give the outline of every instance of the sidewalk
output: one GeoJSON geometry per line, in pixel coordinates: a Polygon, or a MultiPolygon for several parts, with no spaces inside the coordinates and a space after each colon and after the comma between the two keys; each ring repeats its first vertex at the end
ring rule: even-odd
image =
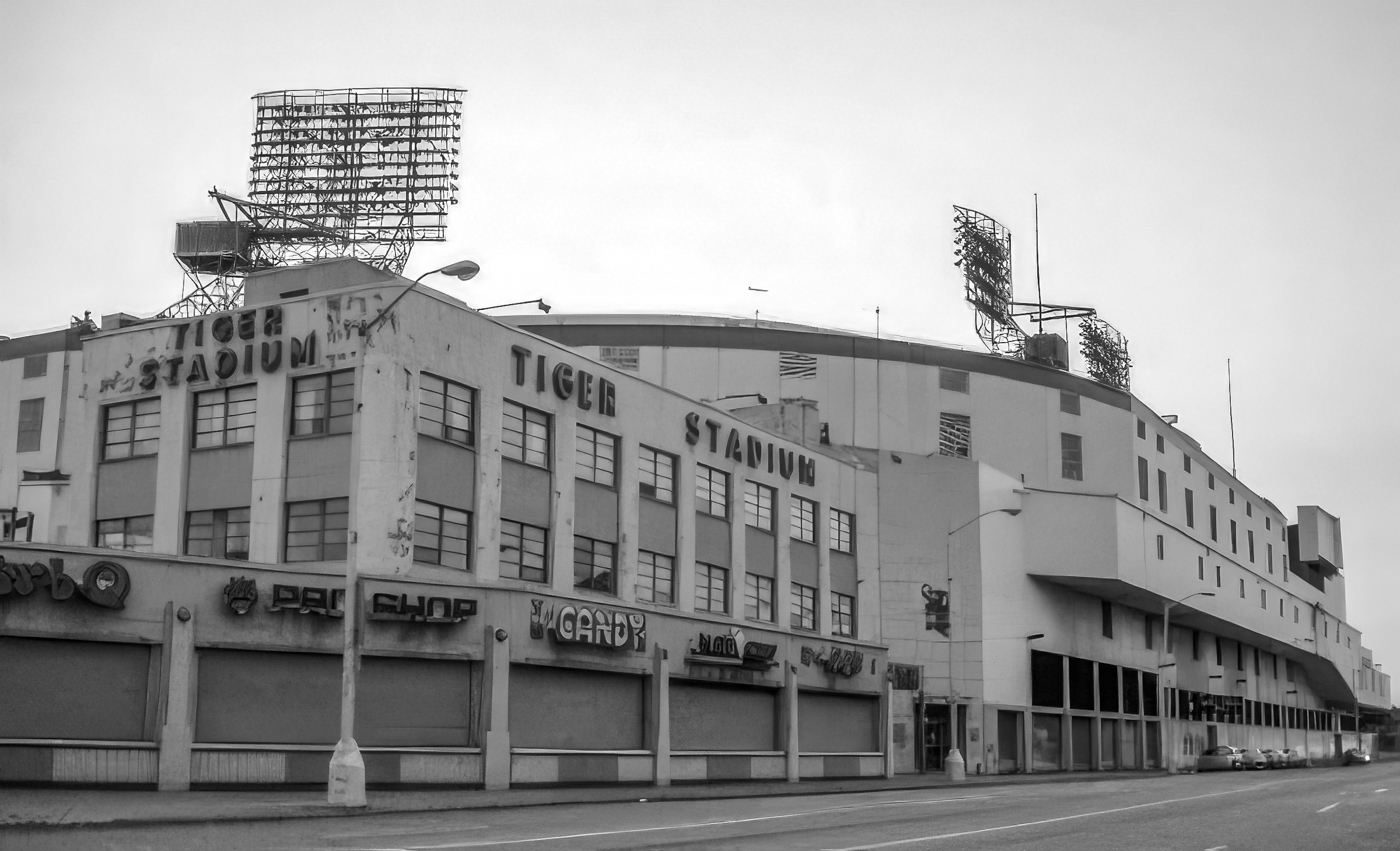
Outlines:
{"type": "Polygon", "coordinates": [[[799,783],[776,782],[723,782],[662,787],[643,785],[521,788],[495,792],[478,789],[369,790],[367,808],[351,809],[326,805],[326,791],[286,791],[282,790],[161,792],[146,790],[0,786],[0,827],[65,827],[266,820],[602,802],[657,801],[812,795],[949,787],[975,787],[1058,782],[1085,782],[1164,776],[1162,771],[1096,771],[969,777],[965,783],[952,784],[940,775],[901,775],[888,779],[805,780],[799,783]]]}

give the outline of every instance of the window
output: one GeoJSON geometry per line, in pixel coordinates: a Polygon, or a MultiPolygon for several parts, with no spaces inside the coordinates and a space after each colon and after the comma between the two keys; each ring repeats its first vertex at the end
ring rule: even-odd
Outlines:
{"type": "Polygon", "coordinates": [[[1209,508],[1209,518],[1210,536],[1213,541],[1218,539],[1218,512],[1216,506],[1212,505],[1209,508]]]}
{"type": "Polygon", "coordinates": [[[1183,453],[1183,470],[1188,474],[1192,472],[1192,461],[1190,456],[1183,453]]]}
{"type": "Polygon", "coordinates": [[[1156,542],[1157,560],[1164,560],[1164,535],[1156,535],[1156,542]]]}
{"type": "Polygon", "coordinates": [[[103,548],[128,550],[136,552],[153,552],[153,515],[140,516],[102,520],[97,522],[97,547],[103,548]]]}
{"type": "Polygon", "coordinates": [[[1237,540],[1237,522],[1233,518],[1230,522],[1230,540],[1232,553],[1238,553],[1237,540]]]}
{"type": "Polygon", "coordinates": [[[347,555],[348,525],[348,498],[330,499],[287,503],[287,522],[285,544],[286,562],[301,561],[344,560],[347,555]]]}
{"type": "Polygon", "coordinates": [[[1081,412],[1081,402],[1079,394],[1068,391],[1060,390],[1060,410],[1063,413],[1079,416],[1081,412]]]}
{"type": "Polygon", "coordinates": [[[614,487],[616,480],[615,474],[617,441],[616,437],[583,425],[576,425],[576,477],[588,481],[607,487],[614,487]]]}
{"type": "Polygon", "coordinates": [[[1267,609],[1267,589],[1260,589],[1260,602],[1261,608],[1267,609]]]}
{"type": "Polygon", "coordinates": [[[1246,516],[1248,517],[1252,516],[1252,503],[1246,500],[1246,516]]]}
{"type": "Polygon", "coordinates": [[[1255,560],[1255,551],[1253,530],[1247,530],[1247,548],[1249,560],[1252,564],[1255,560]]]}
{"type": "Polygon", "coordinates": [[[1078,481],[1083,481],[1083,467],[1082,436],[1062,432],[1061,437],[1062,465],[1062,478],[1078,481]]]}
{"type": "Polygon", "coordinates": [[[666,605],[674,605],[674,559],[670,556],[639,550],[638,555],[638,567],[635,594],[637,602],[649,602],[666,605]]]}
{"type": "Polygon", "coordinates": [[[1242,599],[1246,597],[1245,590],[1245,582],[1244,578],[1239,578],[1239,595],[1242,599]]]}
{"type": "Polygon", "coordinates": [[[1213,474],[1208,472],[1208,489],[1215,489],[1215,478],[1213,474]]]}
{"type": "Polygon", "coordinates": [[[253,439],[256,408],[256,385],[252,384],[195,393],[195,424],[193,447],[199,448],[251,443],[253,439]]]}
{"type": "Polygon", "coordinates": [[[1218,588],[1222,587],[1222,567],[1218,564],[1215,569],[1216,577],[1216,583],[1215,583],[1218,588]]]}
{"type": "Polygon", "coordinates": [[[19,407],[16,452],[31,452],[40,450],[44,404],[44,398],[21,400],[19,407]]]}
{"type": "Polygon", "coordinates": [[[727,519],[727,511],[728,473],[701,464],[697,465],[696,482],[696,508],[697,512],[727,519]]]}
{"type": "Polygon", "coordinates": [[[1205,577],[1204,570],[1204,560],[1203,556],[1198,556],[1198,579],[1204,581],[1205,577]]]}
{"type": "Polygon", "coordinates": [[[23,371],[22,378],[25,379],[44,377],[47,373],[47,368],[48,354],[38,354],[25,357],[23,363],[23,371]]]}
{"type": "Polygon", "coordinates": [[[1159,510],[1165,514],[1168,510],[1168,504],[1167,483],[1165,471],[1159,469],[1157,472],[1159,504],[1159,510]]]}
{"type": "Polygon", "coordinates": [[[512,459],[533,466],[550,469],[550,420],[547,414],[506,400],[503,415],[502,457],[512,459]]]}
{"type": "Polygon", "coordinates": [[[1199,661],[1200,657],[1200,650],[1199,646],[1200,642],[1200,631],[1192,629],[1192,655],[1193,661],[1199,661]]]}
{"type": "Polygon", "coordinates": [[[749,573],[745,575],[745,615],[746,619],[768,622],[772,622],[774,618],[773,607],[773,590],[774,584],[772,578],[749,573]]]}
{"type": "Polygon", "coordinates": [[[351,433],[354,408],[354,370],[346,370],[337,372],[296,378],[293,383],[293,403],[292,436],[298,436],[351,433]]]}
{"type": "Polygon", "coordinates": [[[791,586],[791,626],[796,629],[813,630],[817,629],[816,618],[816,604],[817,592],[815,588],[793,582],[791,586]]]}
{"type": "Polygon", "coordinates": [[[1266,560],[1268,571],[1271,575],[1274,571],[1273,558],[1273,546],[1271,542],[1266,545],[1266,560]]]}
{"type": "Polygon", "coordinates": [[[1136,420],[1137,432],[1137,437],[1140,439],[1146,439],[1146,425],[1144,421],[1140,419],[1136,420]]]}
{"type": "Polygon", "coordinates": [[[419,500],[415,504],[415,522],[413,534],[413,561],[467,570],[470,565],[472,513],[419,500]]]}
{"type": "Polygon", "coordinates": [[[939,431],[939,455],[955,457],[969,457],[970,447],[970,416],[947,413],[941,413],[939,431]]]}
{"type": "Polygon", "coordinates": [[[1184,489],[1184,504],[1186,520],[1186,525],[1191,528],[1194,528],[1194,495],[1192,489],[1184,489]]]}
{"type": "Polygon", "coordinates": [[[854,597],[836,592],[831,592],[832,616],[832,631],[834,635],[849,637],[854,636],[854,597]]]}
{"type": "Polygon", "coordinates": [[[1223,647],[1221,638],[1218,636],[1215,637],[1215,665],[1218,666],[1223,667],[1223,647]]]}
{"type": "Polygon", "coordinates": [[[1139,495],[1140,499],[1144,501],[1150,501],[1150,490],[1149,469],[1146,457],[1138,456],[1138,473],[1139,495]]]}
{"type": "Polygon", "coordinates": [[[250,508],[236,508],[187,512],[185,553],[189,555],[248,560],[249,553],[250,508]]]}
{"type": "Polygon", "coordinates": [[[1113,629],[1112,606],[1110,601],[1101,601],[1102,635],[1107,638],[1113,638],[1113,629]]]}
{"type": "Polygon", "coordinates": [[[1228,488],[1228,500],[1229,504],[1235,504],[1235,493],[1233,488],[1228,488]]]}
{"type": "Polygon", "coordinates": [[[1294,606],[1294,622],[1299,623],[1300,610],[1298,606],[1294,606]]]}
{"type": "Polygon", "coordinates": [[[744,481],[745,521],[747,525],[770,532],[774,531],[773,507],[776,493],[773,488],[750,481],[744,481]]]}
{"type": "Polygon", "coordinates": [[[615,544],[574,535],[574,587],[592,590],[609,594],[614,593],[615,544]]]}
{"type": "Polygon", "coordinates": [[[420,379],[419,408],[419,432],[437,438],[467,446],[475,446],[475,390],[464,385],[422,372],[420,379]]]}
{"type": "Polygon", "coordinates": [[[1285,607],[1284,600],[1280,597],[1279,604],[1279,613],[1280,617],[1285,617],[1285,607]]]}
{"type": "Polygon", "coordinates": [[[1165,453],[1165,443],[1164,436],[1159,433],[1156,437],[1156,449],[1158,453],[1165,453]]]}
{"type": "Polygon", "coordinates": [[[725,568],[696,561],[695,574],[695,611],[722,614],[728,613],[728,581],[729,571],[725,568]]]}
{"type": "Polygon", "coordinates": [[[1146,615],[1144,619],[1145,633],[1145,649],[1150,650],[1154,649],[1154,632],[1155,618],[1151,615],[1146,615]]]}
{"type": "Polygon", "coordinates": [[[830,549],[846,553],[853,553],[852,540],[854,521],[854,514],[835,509],[831,509],[829,516],[829,545],[830,549]]]}
{"type": "Polygon", "coordinates": [[[1242,642],[1237,642],[1237,671],[1244,671],[1245,669],[1244,657],[1245,657],[1244,651],[1245,647],[1242,642]]]}
{"type": "Polygon", "coordinates": [[[542,583],[547,582],[547,530],[518,522],[501,519],[500,561],[500,576],[542,583]]]}
{"type": "Polygon", "coordinates": [[[790,536],[795,539],[815,544],[816,503],[800,497],[792,496],[790,504],[790,536]]]}
{"type": "Polygon", "coordinates": [[[128,403],[107,406],[104,411],[103,461],[157,454],[160,420],[160,398],[151,398],[128,403]]]}
{"type": "Polygon", "coordinates": [[[674,481],[675,457],[646,446],[641,446],[639,454],[639,490],[640,494],[668,504],[674,502],[674,481]]]}
{"type": "Polygon", "coordinates": [[[939,372],[940,380],[940,389],[963,393],[970,393],[970,379],[967,371],[944,368],[940,368],[939,372]]]}

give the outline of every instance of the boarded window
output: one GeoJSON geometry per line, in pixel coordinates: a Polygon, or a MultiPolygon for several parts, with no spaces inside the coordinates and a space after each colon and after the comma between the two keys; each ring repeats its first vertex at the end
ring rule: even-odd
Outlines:
{"type": "Polygon", "coordinates": [[[113,741],[149,741],[147,713],[154,708],[147,699],[152,650],[150,645],[23,638],[0,636],[0,738],[77,739],[113,741]]]}
{"type": "Polygon", "coordinates": [[[538,666],[512,665],[509,695],[509,725],[512,747],[598,750],[605,749],[642,749],[644,738],[645,679],[640,676],[538,666]]]}
{"type": "Polygon", "coordinates": [[[970,446],[970,416],[947,413],[940,413],[939,442],[939,455],[969,458],[970,446]]]}
{"type": "Polygon", "coordinates": [[[939,369],[940,389],[963,393],[970,393],[969,373],[967,371],[944,368],[939,369]]]}
{"type": "Polygon", "coordinates": [[[867,753],[879,750],[879,703],[877,698],[871,697],[810,692],[798,692],[798,711],[799,751],[839,753],[863,752],[867,753]]]}
{"type": "Polygon", "coordinates": [[[672,679],[670,689],[671,750],[769,751],[777,749],[777,693],[771,690],[702,684],[672,679]]]}
{"type": "Polygon", "coordinates": [[[814,356],[795,352],[781,352],[779,358],[779,378],[806,379],[815,378],[817,373],[817,361],[814,356]]]}

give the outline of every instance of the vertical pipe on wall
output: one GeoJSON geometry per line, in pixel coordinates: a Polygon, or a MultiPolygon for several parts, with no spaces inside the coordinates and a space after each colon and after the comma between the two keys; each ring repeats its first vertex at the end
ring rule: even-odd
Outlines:
{"type": "Polygon", "coordinates": [[[670,753],[669,672],[666,650],[658,645],[654,647],[652,663],[652,678],[651,711],[649,715],[652,727],[649,743],[654,755],[654,781],[656,786],[670,786],[670,753]]]}
{"type": "Polygon", "coordinates": [[[798,689],[797,670],[794,665],[788,664],[785,672],[782,699],[784,746],[786,757],[786,778],[788,782],[797,782],[800,778],[800,766],[798,712],[798,689]]]}
{"type": "Polygon", "coordinates": [[[511,751],[509,725],[509,689],[510,651],[509,636],[505,630],[486,625],[485,634],[485,652],[482,700],[486,711],[483,768],[483,779],[486,790],[503,790],[509,788],[511,779],[511,751]]]}

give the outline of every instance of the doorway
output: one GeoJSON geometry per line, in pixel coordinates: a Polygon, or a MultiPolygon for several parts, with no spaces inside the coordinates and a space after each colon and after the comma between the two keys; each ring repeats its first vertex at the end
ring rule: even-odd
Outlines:
{"type": "Polygon", "coordinates": [[[1023,770],[1020,744],[1022,716],[1020,712],[999,710],[997,717],[997,772],[1002,774],[1013,773],[1023,770]]]}
{"type": "Polygon", "coordinates": [[[950,707],[946,705],[934,704],[924,704],[922,718],[924,759],[923,764],[925,772],[943,771],[944,767],[944,759],[947,752],[952,746],[952,731],[950,707]]]}

